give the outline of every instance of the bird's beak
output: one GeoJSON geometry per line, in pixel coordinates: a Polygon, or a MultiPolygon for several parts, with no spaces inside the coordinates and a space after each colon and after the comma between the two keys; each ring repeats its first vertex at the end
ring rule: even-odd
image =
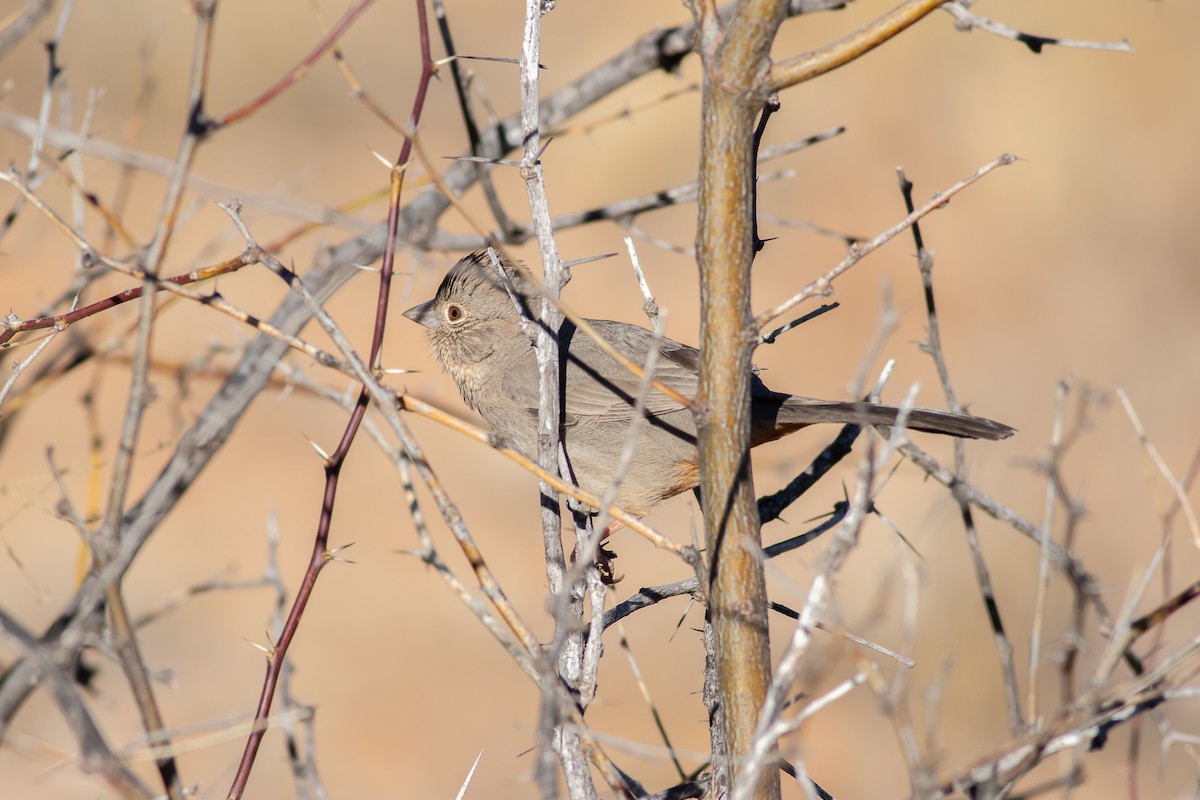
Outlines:
{"type": "Polygon", "coordinates": [[[440,325],[434,307],[434,301],[433,299],[417,305],[403,312],[403,316],[425,327],[430,330],[436,330],[440,325]]]}

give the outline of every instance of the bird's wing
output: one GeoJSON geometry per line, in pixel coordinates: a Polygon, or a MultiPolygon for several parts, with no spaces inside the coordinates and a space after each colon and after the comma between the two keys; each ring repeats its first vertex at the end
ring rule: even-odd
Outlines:
{"type": "MultiPolygon", "coordinates": [[[[637,396],[640,379],[605,353],[585,334],[575,331],[568,321],[564,330],[567,354],[564,412],[564,424],[571,424],[577,415],[606,420],[629,419],[637,396]]],[[[698,387],[699,354],[696,349],[664,337],[660,339],[655,378],[686,398],[694,397],[698,387]]],[[[651,331],[630,324],[603,320],[589,320],[596,331],[628,358],[643,366],[656,336],[651,331]]],[[[538,406],[538,373],[536,359],[532,354],[507,372],[502,380],[503,391],[510,399],[535,414],[538,406]]],[[[646,397],[645,410],[648,415],[664,414],[684,407],[676,401],[653,388],[646,397]]]]}

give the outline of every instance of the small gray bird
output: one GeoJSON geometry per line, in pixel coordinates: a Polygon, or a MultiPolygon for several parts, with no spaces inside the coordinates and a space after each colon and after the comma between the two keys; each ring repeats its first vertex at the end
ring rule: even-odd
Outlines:
{"type": "MultiPolygon", "coordinates": [[[[435,357],[456,384],[465,402],[485,419],[503,443],[533,459],[537,452],[538,372],[535,349],[523,331],[516,303],[522,303],[528,316],[536,319],[536,294],[509,263],[504,265],[513,293],[506,288],[486,252],[476,252],[460,260],[446,275],[433,299],[407,310],[403,315],[425,327],[435,357]]],[[[582,488],[600,497],[612,482],[632,418],[639,379],[566,320],[560,334],[563,439],[576,480],[582,488]]],[[[654,389],[645,400],[645,419],[638,427],[636,451],[615,504],[634,517],[643,517],[659,502],[699,485],[697,430],[692,411],[654,389]]],[[[860,402],[825,401],[770,391],[756,375],[751,380],[752,414],[751,447],[772,441],[814,423],[892,424],[897,419],[898,407],[860,402]]],[[[907,419],[907,428],[961,437],[997,440],[1009,437],[1015,430],[1003,424],[976,416],[926,409],[911,409],[907,419]]],[[[662,337],[655,378],[687,399],[698,392],[699,350],[662,337]]],[[[603,320],[588,320],[598,333],[631,361],[644,365],[655,338],[653,332],[633,324],[603,320]]]]}

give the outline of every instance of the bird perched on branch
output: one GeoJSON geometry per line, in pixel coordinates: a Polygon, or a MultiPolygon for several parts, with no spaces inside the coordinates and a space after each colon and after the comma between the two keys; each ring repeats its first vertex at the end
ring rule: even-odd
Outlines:
{"type": "MultiPolygon", "coordinates": [[[[617,476],[622,478],[615,504],[633,517],[645,516],[657,503],[699,485],[696,420],[690,407],[654,388],[644,398],[644,419],[639,422],[632,460],[625,475],[615,475],[637,402],[640,379],[567,320],[559,333],[563,441],[575,483],[590,493],[601,497],[617,476]]],[[[503,263],[503,278],[485,251],[462,258],[447,274],[433,298],[404,312],[406,317],[424,326],[435,358],[455,382],[465,402],[485,419],[494,433],[507,446],[531,458],[536,458],[539,396],[536,352],[522,326],[522,316],[535,319],[538,293],[512,264],[503,263]]],[[[751,377],[751,446],[757,446],[816,423],[894,424],[900,408],[867,402],[818,400],[769,390],[756,375],[751,377]]],[[[631,323],[588,319],[591,326],[620,353],[641,366],[655,345],[659,349],[654,378],[687,400],[698,394],[700,351],[631,323]]],[[[907,428],[959,437],[998,440],[1012,435],[1010,426],[977,416],[920,408],[908,411],[907,428]]]]}

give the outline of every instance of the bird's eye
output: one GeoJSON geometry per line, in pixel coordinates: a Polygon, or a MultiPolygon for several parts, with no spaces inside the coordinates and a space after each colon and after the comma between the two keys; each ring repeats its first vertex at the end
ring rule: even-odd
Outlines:
{"type": "Polygon", "coordinates": [[[464,314],[463,309],[458,304],[449,304],[446,309],[446,313],[447,319],[451,322],[458,322],[463,318],[464,314]]]}

